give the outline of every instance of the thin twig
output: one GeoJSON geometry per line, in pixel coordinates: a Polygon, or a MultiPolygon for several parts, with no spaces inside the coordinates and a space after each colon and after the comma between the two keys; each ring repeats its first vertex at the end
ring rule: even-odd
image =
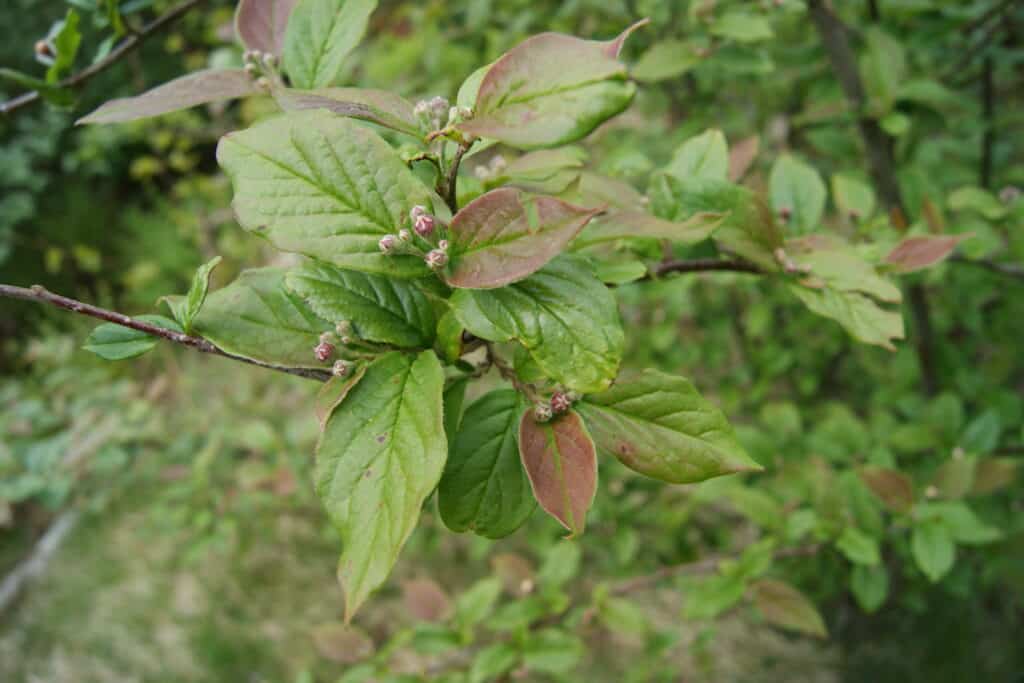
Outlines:
{"type": "MultiPolygon", "coordinates": [[[[650,574],[634,577],[617,582],[610,587],[610,592],[614,594],[624,594],[646,589],[655,585],[666,579],[686,575],[696,575],[710,573],[716,570],[721,562],[725,560],[736,560],[733,556],[714,555],[701,560],[662,567],[650,574]]],[[[779,549],[774,554],[774,559],[780,559],[813,556],[819,552],[821,545],[813,545],[779,549]]]]}
{"type": "MultiPolygon", "coordinates": [[[[672,273],[685,273],[698,272],[721,271],[755,274],[765,274],[763,270],[754,264],[744,261],[736,260],[710,259],[674,260],[664,261],[654,268],[653,277],[660,277],[672,273]]],[[[650,275],[643,279],[651,279],[650,275]]]]}
{"type": "MultiPolygon", "coordinates": [[[[135,50],[149,37],[165,28],[207,0],[186,0],[186,1],[162,15],[128,37],[116,46],[105,58],[81,71],[61,81],[54,86],[55,89],[71,88],[81,85],[96,75],[106,70],[135,50]]],[[[29,91],[0,105],[0,113],[7,114],[36,101],[41,97],[39,91],[29,91]]]]}
{"type": "Polygon", "coordinates": [[[42,575],[60,546],[77,524],[81,514],[73,508],[60,514],[36,544],[28,558],[16,566],[4,579],[0,585],[0,614],[10,607],[28,584],[42,575]]]}
{"type": "Polygon", "coordinates": [[[496,368],[503,379],[511,383],[516,390],[524,395],[532,402],[536,404],[540,401],[540,397],[533,386],[522,381],[518,376],[514,369],[496,353],[491,343],[485,343],[488,362],[496,368]]]}
{"type": "Polygon", "coordinates": [[[205,339],[184,334],[118,313],[53,293],[38,285],[28,288],[0,284],[0,297],[10,298],[49,304],[76,313],[102,320],[168,340],[199,351],[232,359],[241,362],[317,381],[328,381],[332,376],[331,372],[327,370],[288,367],[260,361],[239,356],[224,351],[205,339]]]}
{"type": "Polygon", "coordinates": [[[457,194],[457,181],[460,164],[463,157],[473,144],[473,142],[459,144],[447,172],[444,185],[444,198],[448,206],[453,214],[458,211],[457,194]]]}

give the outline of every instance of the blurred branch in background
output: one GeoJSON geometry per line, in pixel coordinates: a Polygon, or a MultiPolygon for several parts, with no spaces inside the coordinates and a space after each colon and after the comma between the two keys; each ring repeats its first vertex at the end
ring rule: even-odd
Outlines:
{"type": "MultiPolygon", "coordinates": [[[[113,49],[105,58],[81,71],[61,81],[54,86],[55,89],[75,88],[83,84],[96,75],[103,72],[129,55],[150,37],[169,26],[206,0],[187,0],[130,35],[113,49]]],[[[42,97],[39,91],[30,91],[0,104],[0,113],[8,114],[37,101],[42,97]]]]}

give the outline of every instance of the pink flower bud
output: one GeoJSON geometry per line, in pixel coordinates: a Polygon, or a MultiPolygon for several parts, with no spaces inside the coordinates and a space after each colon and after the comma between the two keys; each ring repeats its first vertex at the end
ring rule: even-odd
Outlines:
{"type": "Polygon", "coordinates": [[[410,219],[414,222],[421,216],[425,215],[428,213],[425,207],[419,205],[415,205],[410,211],[410,219]]]}
{"type": "Polygon", "coordinates": [[[537,422],[547,422],[553,417],[552,408],[546,403],[538,403],[534,408],[534,417],[537,422]]]}
{"type": "Polygon", "coordinates": [[[570,409],[572,402],[567,395],[557,390],[552,396],[550,400],[550,405],[552,412],[556,414],[563,413],[570,409]]]}
{"type": "Polygon", "coordinates": [[[378,245],[380,249],[385,255],[393,252],[396,246],[396,237],[393,235],[386,235],[379,240],[378,245]]]}
{"type": "Polygon", "coordinates": [[[314,348],[314,354],[317,360],[321,362],[327,361],[333,353],[335,349],[333,345],[326,342],[321,342],[314,348]]]}
{"type": "Polygon", "coordinates": [[[414,224],[414,229],[417,235],[425,238],[432,234],[436,226],[436,222],[433,216],[426,214],[416,217],[414,224]]]}
{"type": "Polygon", "coordinates": [[[430,268],[435,269],[443,268],[448,262],[448,257],[446,253],[439,249],[433,249],[426,256],[425,261],[430,268]]]}
{"type": "Polygon", "coordinates": [[[348,361],[342,360],[338,360],[333,364],[331,372],[336,377],[345,377],[351,372],[352,366],[348,361]]]}
{"type": "Polygon", "coordinates": [[[449,242],[446,240],[441,239],[438,243],[438,249],[439,249],[446,252],[449,247],[449,242]]]}

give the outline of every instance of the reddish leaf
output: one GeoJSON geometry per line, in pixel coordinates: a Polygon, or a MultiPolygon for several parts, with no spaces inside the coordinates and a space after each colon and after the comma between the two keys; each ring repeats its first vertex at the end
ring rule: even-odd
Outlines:
{"type": "Polygon", "coordinates": [[[624,30],[615,38],[610,41],[605,41],[601,44],[604,46],[604,53],[609,57],[614,58],[618,58],[624,43],[634,31],[650,23],[650,18],[645,18],[636,22],[624,30]]]}
{"type": "Polygon", "coordinates": [[[426,578],[420,578],[402,582],[403,601],[406,607],[413,616],[419,620],[434,622],[441,621],[450,613],[451,605],[449,597],[440,585],[432,579],[426,578]]]}
{"type": "Polygon", "coordinates": [[[94,124],[117,123],[152,117],[208,103],[240,97],[260,92],[253,78],[242,69],[212,69],[192,73],[166,83],[136,97],[117,99],[107,102],[85,117],[79,120],[78,124],[94,124]]]}
{"type": "Polygon", "coordinates": [[[1021,462],[1013,458],[990,458],[981,460],[976,467],[971,493],[979,495],[993,492],[1009,486],[1015,481],[1021,462]]]}
{"type": "Polygon", "coordinates": [[[585,518],[596,491],[597,465],[595,446],[578,414],[571,411],[551,422],[539,423],[535,421],[532,412],[527,411],[520,422],[520,454],[535,496],[541,506],[570,531],[570,537],[582,532],[585,525],[585,518]]]}
{"type": "Polygon", "coordinates": [[[473,289],[493,289],[521,280],[538,270],[560,253],[598,211],[574,206],[553,197],[533,197],[513,188],[502,188],[487,193],[473,201],[455,215],[450,226],[453,262],[445,280],[454,287],[473,289]]]}
{"type": "Polygon", "coordinates": [[[372,654],[374,650],[374,643],[365,633],[358,629],[341,623],[326,623],[316,627],[311,634],[317,652],[323,657],[339,663],[346,664],[358,661],[372,654]]]}
{"type": "Polygon", "coordinates": [[[286,88],[275,88],[273,94],[279,106],[286,111],[313,109],[325,109],[340,115],[367,121],[405,133],[418,138],[423,135],[413,105],[399,95],[380,90],[355,88],[327,88],[309,91],[286,88]]]}
{"type": "Polygon", "coordinates": [[[746,174],[757,155],[759,150],[759,136],[755,135],[744,139],[735,144],[729,151],[728,166],[728,176],[730,181],[737,182],[746,174]]]}
{"type": "Polygon", "coordinates": [[[289,17],[298,0],[240,0],[237,10],[235,20],[236,33],[246,48],[279,55],[283,52],[285,31],[289,17]]]}
{"type": "Polygon", "coordinates": [[[799,631],[817,637],[823,638],[827,637],[826,627],[818,611],[805,595],[790,585],[777,580],[765,579],[752,584],[754,602],[767,621],[782,627],[799,631]]]}
{"type": "Polygon", "coordinates": [[[897,512],[907,512],[914,503],[914,494],[911,480],[901,472],[891,469],[873,466],[861,468],[859,473],[861,478],[870,490],[890,509],[897,512]]]}
{"type": "Polygon", "coordinates": [[[961,235],[923,236],[910,237],[904,240],[892,250],[886,258],[887,263],[893,265],[896,271],[905,273],[923,269],[939,263],[948,257],[959,242],[970,237],[970,233],[961,235]]]}

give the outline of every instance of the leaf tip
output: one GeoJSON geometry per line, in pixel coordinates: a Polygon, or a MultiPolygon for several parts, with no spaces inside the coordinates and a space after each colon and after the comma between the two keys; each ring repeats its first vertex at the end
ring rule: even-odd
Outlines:
{"type": "Polygon", "coordinates": [[[618,58],[624,43],[633,32],[651,23],[649,16],[639,20],[628,27],[612,40],[606,43],[605,52],[609,57],[618,58]]]}

